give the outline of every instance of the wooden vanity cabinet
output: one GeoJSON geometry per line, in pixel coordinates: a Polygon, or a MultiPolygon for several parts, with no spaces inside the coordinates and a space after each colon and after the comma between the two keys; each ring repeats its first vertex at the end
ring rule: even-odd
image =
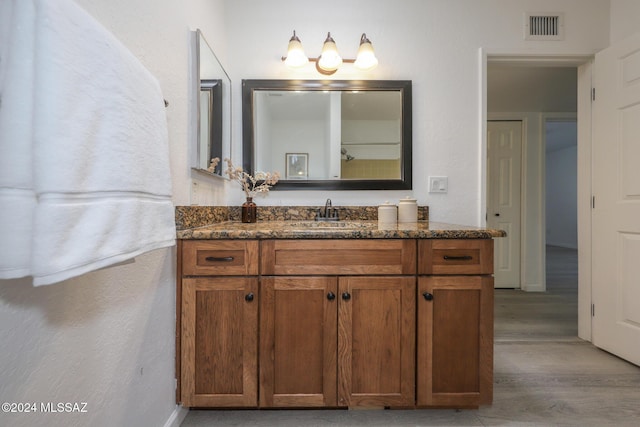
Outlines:
{"type": "Polygon", "coordinates": [[[190,240],[181,242],[180,248],[182,257],[182,276],[178,279],[181,285],[180,342],[180,390],[179,399],[187,407],[257,407],[257,382],[258,310],[259,304],[258,269],[258,241],[206,241],[190,240]]]}
{"type": "Polygon", "coordinates": [[[278,239],[274,240],[181,240],[178,245],[177,343],[178,401],[189,407],[472,407],[493,402],[493,239],[278,239]]]}
{"type": "Polygon", "coordinates": [[[492,275],[493,269],[493,240],[419,240],[417,323],[417,405],[437,407],[474,407],[492,402],[493,388],[493,298],[494,284],[492,275]]]}
{"type": "Polygon", "coordinates": [[[416,240],[270,240],[261,242],[261,272],[268,276],[261,276],[260,389],[260,407],[323,406],[367,406],[372,407],[395,406],[413,406],[415,402],[415,283],[416,240]]]}

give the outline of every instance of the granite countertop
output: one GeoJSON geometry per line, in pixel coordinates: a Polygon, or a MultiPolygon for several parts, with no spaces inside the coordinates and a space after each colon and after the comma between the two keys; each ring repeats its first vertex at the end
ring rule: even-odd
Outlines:
{"type": "Polygon", "coordinates": [[[177,239],[486,239],[507,236],[503,230],[489,229],[428,221],[419,221],[415,223],[379,224],[377,220],[352,220],[333,222],[318,222],[310,220],[299,220],[277,221],[261,221],[249,224],[236,221],[228,221],[218,222],[203,226],[177,230],[177,239]]]}

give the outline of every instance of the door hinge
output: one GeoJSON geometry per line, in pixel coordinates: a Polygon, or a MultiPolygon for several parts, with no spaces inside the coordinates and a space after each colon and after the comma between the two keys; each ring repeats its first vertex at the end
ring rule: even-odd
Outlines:
{"type": "Polygon", "coordinates": [[[591,313],[592,317],[595,317],[595,304],[592,304],[591,307],[591,313]]]}
{"type": "Polygon", "coordinates": [[[591,200],[592,208],[593,209],[595,209],[595,196],[592,196],[592,202],[591,200]]]}
{"type": "Polygon", "coordinates": [[[592,88],[592,101],[595,101],[596,97],[596,92],[595,88],[592,88]]]}

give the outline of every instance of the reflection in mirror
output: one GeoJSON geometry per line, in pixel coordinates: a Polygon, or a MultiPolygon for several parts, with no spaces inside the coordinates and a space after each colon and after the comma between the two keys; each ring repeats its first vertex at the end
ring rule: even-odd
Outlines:
{"type": "MultiPolygon", "coordinates": [[[[223,114],[222,107],[222,96],[223,92],[221,79],[213,80],[206,80],[200,79],[200,88],[199,141],[209,141],[209,144],[199,144],[199,158],[205,161],[217,157],[222,160],[222,142],[223,138],[222,119],[223,114]]],[[[204,164],[198,166],[206,168],[209,166],[204,164]]]]}
{"type": "Polygon", "coordinates": [[[215,157],[223,158],[230,157],[231,137],[231,82],[229,77],[199,29],[192,33],[195,62],[194,69],[196,74],[194,78],[197,94],[197,107],[198,117],[196,123],[197,130],[196,135],[196,146],[194,160],[194,169],[215,174],[221,176],[221,165],[212,171],[208,170],[211,159],[215,157]]]}
{"type": "Polygon", "coordinates": [[[273,189],[411,189],[411,81],[293,81],[273,80],[244,80],[243,85],[244,168],[253,171],[285,171],[284,178],[273,189]],[[290,175],[291,159],[303,159],[305,167],[290,175]]]}

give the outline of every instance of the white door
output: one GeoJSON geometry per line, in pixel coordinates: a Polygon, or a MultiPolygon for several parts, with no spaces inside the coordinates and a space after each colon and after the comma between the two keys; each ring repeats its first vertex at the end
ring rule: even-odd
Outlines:
{"type": "Polygon", "coordinates": [[[592,260],[593,344],[634,363],[640,365],[640,33],[602,51],[596,55],[594,69],[595,100],[593,104],[593,183],[594,206],[592,212],[592,260]]]}
{"type": "Polygon", "coordinates": [[[506,229],[507,237],[495,239],[494,260],[495,288],[520,288],[520,269],[521,177],[522,121],[487,121],[487,145],[488,149],[487,170],[488,193],[487,208],[487,225],[491,228],[506,229]]]}

